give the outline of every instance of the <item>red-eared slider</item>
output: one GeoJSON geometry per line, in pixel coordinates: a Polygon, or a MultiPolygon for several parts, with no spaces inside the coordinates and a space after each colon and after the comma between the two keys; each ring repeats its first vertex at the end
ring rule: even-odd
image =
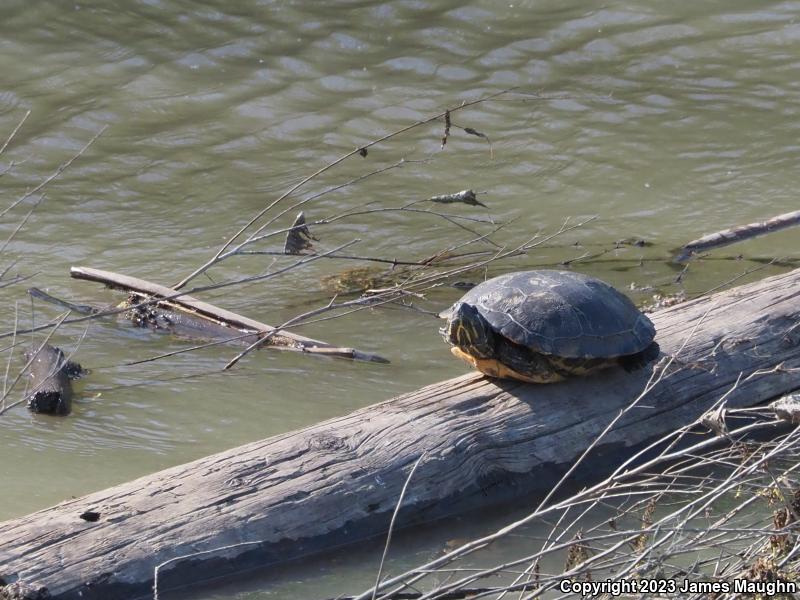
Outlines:
{"type": "Polygon", "coordinates": [[[658,346],[654,341],[655,329],[651,321],[637,309],[627,297],[609,285],[597,279],[573,272],[546,270],[536,270],[499,276],[476,286],[440,316],[449,320],[440,331],[454,354],[489,376],[509,378],[538,383],[552,383],[574,375],[587,375],[604,368],[621,365],[629,370],[642,366],[658,356],[658,346]]]}

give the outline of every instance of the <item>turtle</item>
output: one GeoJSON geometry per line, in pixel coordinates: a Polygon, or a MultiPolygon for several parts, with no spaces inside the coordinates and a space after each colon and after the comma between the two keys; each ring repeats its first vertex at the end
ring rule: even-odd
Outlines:
{"type": "Polygon", "coordinates": [[[654,342],[655,328],[650,319],[638,310],[629,298],[605,282],[576,272],[553,270],[535,270],[505,274],[486,281],[473,288],[439,316],[448,320],[440,332],[454,354],[490,377],[515,379],[535,383],[554,383],[570,377],[588,375],[609,367],[621,366],[630,371],[644,366],[659,355],[658,343],[654,342]]]}

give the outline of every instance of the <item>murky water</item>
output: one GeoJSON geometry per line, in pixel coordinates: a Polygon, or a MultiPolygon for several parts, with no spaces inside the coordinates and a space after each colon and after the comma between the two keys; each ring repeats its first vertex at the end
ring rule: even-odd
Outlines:
{"type": "MultiPolygon", "coordinates": [[[[596,215],[597,219],[489,272],[570,262],[572,268],[604,278],[644,301],[659,291],[700,293],[775,258],[788,259],[747,276],[751,279],[777,272],[800,258],[796,231],[787,231],[715,252],[674,282],[679,271],[668,262],[672,249],[705,233],[797,209],[797,165],[800,158],[800,2],[695,2],[407,2],[144,2],[108,4],[3,2],[0,18],[0,146],[29,109],[31,114],[0,156],[0,211],[43,181],[106,125],[103,135],[65,171],[1,218],[0,239],[9,236],[38,199],[42,201],[0,259],[0,266],[31,279],[0,289],[2,330],[54,318],[58,310],[38,303],[33,314],[24,289],[32,285],[80,302],[112,303],[121,296],[68,276],[71,265],[91,265],[172,285],[210,257],[228,236],[289,187],[354,148],[459,104],[517,86],[515,91],[454,113],[452,133],[443,151],[441,120],[372,147],[311,181],[278,208],[405,159],[405,163],[304,205],[309,222],[372,203],[373,208],[397,207],[438,194],[473,188],[488,207],[418,205],[471,219],[456,222],[482,234],[508,222],[492,239],[506,248],[596,215]],[[643,239],[649,245],[613,247],[620,239],[643,239]],[[465,126],[483,132],[490,141],[463,133],[465,126]]],[[[433,316],[409,310],[378,308],[306,326],[302,334],[383,354],[392,365],[359,364],[265,351],[248,358],[230,373],[218,370],[234,353],[211,348],[133,367],[122,364],[186,347],[186,343],[104,321],[91,324],[76,356],[93,374],[80,383],[74,414],[64,419],[31,416],[22,406],[0,417],[0,518],[7,518],[248,441],[299,427],[465,371],[441,342],[433,316]]],[[[415,261],[476,236],[448,220],[424,213],[383,211],[313,227],[323,251],[359,239],[348,253],[415,261]]],[[[211,302],[273,324],[325,304],[331,297],[321,280],[361,263],[321,260],[267,281],[203,295],[211,302]]],[[[322,596],[363,572],[361,559],[340,557],[316,567],[291,570],[276,583],[260,582],[213,598],[284,598],[322,596]]],[[[294,259],[257,255],[233,258],[208,273],[215,282],[283,267],[294,259]]],[[[446,286],[416,303],[427,311],[438,311],[460,294],[446,286]]],[[[57,332],[55,343],[71,349],[85,328],[75,325],[57,332]]],[[[397,560],[410,564],[429,547],[408,542],[397,560]]],[[[265,240],[257,249],[281,250],[282,234],[265,240]]],[[[271,228],[290,226],[295,208],[271,228]]]]}

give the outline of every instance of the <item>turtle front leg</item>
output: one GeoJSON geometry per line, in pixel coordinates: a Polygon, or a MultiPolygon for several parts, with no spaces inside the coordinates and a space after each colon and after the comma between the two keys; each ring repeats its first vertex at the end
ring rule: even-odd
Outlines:
{"type": "Polygon", "coordinates": [[[529,349],[506,340],[504,340],[496,349],[499,362],[510,372],[516,374],[513,378],[536,383],[554,383],[564,380],[567,375],[564,371],[550,361],[547,356],[533,351],[529,349]]]}
{"type": "Polygon", "coordinates": [[[541,355],[535,355],[533,363],[510,366],[496,359],[485,359],[477,358],[466,353],[456,347],[452,347],[451,351],[454,355],[463,360],[481,373],[493,378],[513,379],[531,383],[554,383],[564,379],[561,375],[550,368],[547,359],[541,355]]]}

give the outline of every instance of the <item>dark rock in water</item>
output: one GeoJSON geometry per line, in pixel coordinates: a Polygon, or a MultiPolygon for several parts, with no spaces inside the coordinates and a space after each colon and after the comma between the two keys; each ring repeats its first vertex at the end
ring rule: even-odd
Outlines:
{"type": "MultiPolygon", "coordinates": [[[[68,361],[61,349],[48,345],[41,348],[31,364],[30,377],[30,386],[32,391],[28,398],[28,408],[33,412],[47,414],[68,415],[71,411],[72,390],[70,380],[79,376],[85,372],[79,364],[68,361]]],[[[25,356],[29,361],[35,351],[28,351],[25,356]]]]}

